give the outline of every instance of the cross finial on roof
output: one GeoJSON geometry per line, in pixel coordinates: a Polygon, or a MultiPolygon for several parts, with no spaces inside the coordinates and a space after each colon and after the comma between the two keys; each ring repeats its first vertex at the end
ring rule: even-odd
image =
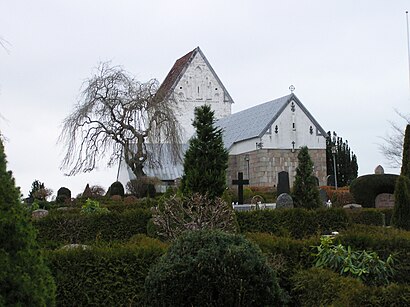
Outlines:
{"type": "Polygon", "coordinates": [[[289,88],[289,89],[291,92],[292,94],[294,92],[295,88],[295,86],[294,85],[290,85],[289,88]]]}

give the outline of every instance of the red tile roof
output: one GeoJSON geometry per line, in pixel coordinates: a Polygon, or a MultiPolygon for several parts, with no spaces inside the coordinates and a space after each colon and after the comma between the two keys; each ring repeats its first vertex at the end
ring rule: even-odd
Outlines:
{"type": "Polygon", "coordinates": [[[198,49],[198,47],[196,48],[177,60],[166,77],[158,90],[158,94],[159,93],[165,97],[172,91],[174,85],[175,85],[184,69],[196,53],[198,49]]]}

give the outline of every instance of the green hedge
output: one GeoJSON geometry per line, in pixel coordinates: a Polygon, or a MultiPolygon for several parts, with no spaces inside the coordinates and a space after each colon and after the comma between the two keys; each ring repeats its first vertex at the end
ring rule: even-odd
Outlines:
{"type": "Polygon", "coordinates": [[[57,306],[143,306],[144,282],[150,268],[165,251],[164,245],[151,241],[142,245],[131,245],[113,248],[99,248],[93,247],[89,249],[61,250],[47,252],[47,257],[51,271],[57,285],[57,306]]]}
{"type": "Polygon", "coordinates": [[[367,175],[361,176],[353,180],[350,186],[350,191],[353,195],[356,202],[364,207],[369,208],[375,208],[375,200],[376,196],[382,193],[387,193],[394,194],[395,185],[398,175],[392,174],[373,174],[371,175],[367,175]]]}
{"type": "Polygon", "coordinates": [[[410,303],[410,285],[402,285],[392,284],[385,287],[369,287],[365,286],[359,281],[355,279],[346,277],[342,277],[338,274],[325,269],[315,268],[299,271],[293,278],[292,298],[297,306],[378,306],[383,306],[387,307],[396,306],[408,306],[410,303]]]}
{"type": "Polygon", "coordinates": [[[347,214],[344,209],[336,208],[328,209],[308,210],[300,208],[295,209],[277,210],[260,210],[243,212],[236,212],[238,222],[241,232],[264,232],[279,235],[287,235],[298,239],[308,237],[320,233],[332,231],[340,231],[347,228],[349,221],[347,214]]]}
{"type": "Polygon", "coordinates": [[[377,209],[372,209],[368,208],[370,209],[350,210],[346,210],[352,223],[359,224],[378,226],[384,226],[385,220],[385,216],[383,212],[381,210],[377,209]]]}
{"type": "Polygon", "coordinates": [[[46,217],[38,220],[33,223],[38,230],[38,240],[43,247],[55,247],[67,244],[77,243],[78,244],[89,244],[98,241],[125,241],[135,234],[142,233],[146,234],[148,221],[151,217],[151,211],[142,209],[135,209],[122,212],[110,212],[106,214],[91,214],[85,215],[69,213],[63,214],[50,214],[46,217]]]}

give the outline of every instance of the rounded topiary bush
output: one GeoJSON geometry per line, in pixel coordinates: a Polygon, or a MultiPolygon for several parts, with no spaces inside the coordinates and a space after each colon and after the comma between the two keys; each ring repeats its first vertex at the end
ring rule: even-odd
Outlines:
{"type": "Polygon", "coordinates": [[[367,175],[361,176],[353,180],[350,186],[350,191],[353,195],[356,202],[364,207],[369,208],[374,208],[376,196],[382,193],[387,193],[394,194],[395,186],[398,175],[392,174],[373,174],[371,175],[367,175]]]}
{"type": "Polygon", "coordinates": [[[218,231],[189,231],[179,237],[155,266],[151,268],[145,282],[146,304],[150,306],[274,306],[282,304],[282,293],[278,285],[275,273],[268,265],[259,248],[242,236],[229,234],[218,231]]]}
{"type": "Polygon", "coordinates": [[[57,203],[63,203],[69,201],[71,198],[71,192],[68,188],[64,187],[62,187],[58,190],[56,200],[57,203]]]}
{"type": "Polygon", "coordinates": [[[111,196],[118,195],[122,197],[123,197],[125,193],[124,191],[124,187],[122,183],[118,181],[116,181],[110,186],[108,192],[107,191],[108,196],[111,196]]]}

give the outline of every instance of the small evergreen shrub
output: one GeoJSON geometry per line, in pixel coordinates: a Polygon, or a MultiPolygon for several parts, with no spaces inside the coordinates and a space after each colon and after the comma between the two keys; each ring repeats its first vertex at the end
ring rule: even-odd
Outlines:
{"type": "Polygon", "coordinates": [[[84,214],[105,214],[109,212],[110,211],[106,208],[100,207],[100,205],[98,201],[94,200],[92,200],[88,198],[85,203],[81,208],[81,213],[84,214]]]}
{"type": "Polygon", "coordinates": [[[68,188],[64,187],[61,187],[57,192],[56,202],[60,204],[63,203],[69,202],[71,199],[71,192],[68,188]]]}
{"type": "Polygon", "coordinates": [[[348,299],[344,302],[343,306],[381,306],[390,307],[394,306],[399,307],[404,306],[408,306],[410,302],[410,285],[403,285],[391,284],[384,287],[359,287],[358,291],[354,291],[354,295],[350,295],[348,299]]]}
{"type": "Polygon", "coordinates": [[[400,176],[397,180],[396,186],[396,190],[394,195],[395,197],[395,202],[392,219],[392,224],[396,227],[401,229],[410,230],[410,179],[406,176],[400,176]]]}
{"type": "Polygon", "coordinates": [[[121,182],[117,181],[110,186],[107,192],[108,196],[110,196],[110,197],[115,195],[119,195],[119,196],[123,197],[125,193],[124,191],[124,187],[121,182]]]}
{"type": "Polygon", "coordinates": [[[256,210],[252,211],[241,211],[235,212],[239,227],[239,228],[242,233],[251,232],[262,232],[274,234],[278,234],[282,233],[282,229],[280,228],[278,216],[277,212],[274,210],[256,210]]]}
{"type": "Polygon", "coordinates": [[[369,208],[374,208],[376,196],[382,193],[387,193],[394,194],[395,186],[398,175],[390,174],[373,174],[371,175],[367,175],[361,176],[353,180],[350,186],[350,191],[353,195],[356,202],[364,207],[369,208]]]}
{"type": "Polygon", "coordinates": [[[269,267],[259,248],[254,244],[248,241],[241,236],[229,234],[217,231],[190,231],[179,237],[155,266],[151,268],[145,282],[146,306],[274,306],[283,304],[281,291],[278,285],[274,271],[269,267]]]}

